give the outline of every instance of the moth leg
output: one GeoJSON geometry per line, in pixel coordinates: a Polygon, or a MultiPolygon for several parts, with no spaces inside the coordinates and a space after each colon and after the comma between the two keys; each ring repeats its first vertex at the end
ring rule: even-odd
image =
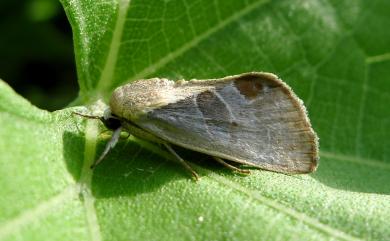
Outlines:
{"type": "MultiPolygon", "coordinates": [[[[112,130],[106,129],[104,130],[103,131],[99,133],[99,137],[102,136],[104,136],[106,133],[112,132],[112,130]]],[[[110,134],[111,134],[112,133],[110,133],[110,134]]]]}
{"type": "Polygon", "coordinates": [[[168,143],[163,143],[166,148],[168,149],[170,153],[174,155],[179,162],[192,174],[196,181],[198,181],[200,178],[198,174],[193,170],[189,164],[178,155],[168,143]]]}
{"type": "Polygon", "coordinates": [[[234,171],[238,172],[242,174],[250,174],[250,171],[248,170],[243,169],[239,168],[236,167],[226,162],[222,159],[218,157],[213,157],[216,161],[220,163],[226,167],[234,171]]]}
{"type": "Polygon", "coordinates": [[[127,140],[131,135],[130,131],[129,133],[128,131],[126,136],[120,136],[120,139],[125,140],[127,140]]]}
{"type": "Polygon", "coordinates": [[[122,129],[122,127],[119,127],[114,131],[110,140],[106,145],[106,146],[103,152],[98,159],[96,159],[92,165],[89,167],[92,169],[101,162],[111,149],[114,148],[118,141],[119,140],[122,129]]]}
{"type": "MultiPolygon", "coordinates": [[[[121,133],[120,138],[120,140],[127,140],[131,135],[131,133],[125,131],[123,132],[126,132],[126,136],[121,135],[124,133],[121,133]]],[[[112,130],[108,129],[104,130],[98,135],[101,136],[108,132],[112,132],[112,130]]]]}

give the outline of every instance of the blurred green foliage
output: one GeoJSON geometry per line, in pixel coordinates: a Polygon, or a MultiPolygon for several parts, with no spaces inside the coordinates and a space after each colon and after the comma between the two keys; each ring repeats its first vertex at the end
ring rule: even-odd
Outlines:
{"type": "Polygon", "coordinates": [[[77,78],[75,70],[71,28],[61,5],[57,0],[23,0],[19,1],[7,0],[2,0],[0,3],[0,29],[1,33],[0,42],[0,78],[4,80],[8,83],[19,93],[29,100],[35,105],[43,109],[54,110],[60,109],[65,106],[76,97],[78,88],[76,81],[77,78]]]}

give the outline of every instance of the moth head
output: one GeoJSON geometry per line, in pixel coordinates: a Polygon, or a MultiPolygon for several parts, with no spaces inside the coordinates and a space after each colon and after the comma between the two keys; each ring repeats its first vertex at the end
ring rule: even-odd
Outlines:
{"type": "Polygon", "coordinates": [[[108,107],[108,109],[106,109],[103,115],[104,116],[92,115],[91,115],[75,112],[72,113],[81,116],[85,118],[92,119],[99,119],[105,126],[107,128],[111,130],[115,130],[121,127],[121,119],[111,113],[111,111],[108,107]]]}
{"type": "Polygon", "coordinates": [[[121,125],[120,119],[112,114],[110,108],[106,109],[103,116],[99,118],[103,123],[106,127],[107,128],[111,130],[115,130],[119,128],[121,125]]]}
{"type": "Polygon", "coordinates": [[[122,130],[121,119],[111,113],[111,109],[107,108],[104,113],[103,116],[93,115],[84,114],[76,112],[71,112],[74,114],[81,116],[85,118],[93,119],[97,119],[101,120],[106,127],[107,128],[113,131],[112,137],[111,137],[110,141],[106,144],[106,148],[105,149],[99,158],[95,160],[93,164],[89,167],[92,169],[99,163],[100,163],[107,154],[108,153],[110,149],[114,148],[118,141],[122,130]]]}

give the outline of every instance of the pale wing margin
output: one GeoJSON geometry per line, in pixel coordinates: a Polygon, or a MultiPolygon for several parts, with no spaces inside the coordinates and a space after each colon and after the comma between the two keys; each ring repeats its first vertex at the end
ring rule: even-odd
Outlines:
{"type": "Polygon", "coordinates": [[[174,144],[196,151],[272,171],[287,173],[307,173],[315,170],[318,160],[318,139],[312,128],[301,100],[294,94],[290,88],[273,74],[253,72],[224,78],[201,81],[196,80],[178,83],[175,87],[178,92],[191,92],[191,88],[197,89],[201,86],[212,86],[207,90],[190,96],[175,103],[171,103],[149,112],[137,119],[136,124],[155,135],[174,144]]]}

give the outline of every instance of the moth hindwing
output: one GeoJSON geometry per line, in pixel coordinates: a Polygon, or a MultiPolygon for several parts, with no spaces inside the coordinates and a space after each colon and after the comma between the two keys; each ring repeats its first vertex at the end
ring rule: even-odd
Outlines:
{"type": "Polygon", "coordinates": [[[110,110],[113,116],[121,121],[123,127],[136,136],[158,142],[169,143],[213,156],[219,160],[223,159],[268,170],[285,173],[309,173],[316,169],[318,161],[318,139],[312,128],[302,101],[295,95],[289,86],[272,74],[259,72],[251,72],[218,79],[182,81],[175,82],[167,79],[156,78],[136,81],[117,88],[110,99],[110,110]]]}

